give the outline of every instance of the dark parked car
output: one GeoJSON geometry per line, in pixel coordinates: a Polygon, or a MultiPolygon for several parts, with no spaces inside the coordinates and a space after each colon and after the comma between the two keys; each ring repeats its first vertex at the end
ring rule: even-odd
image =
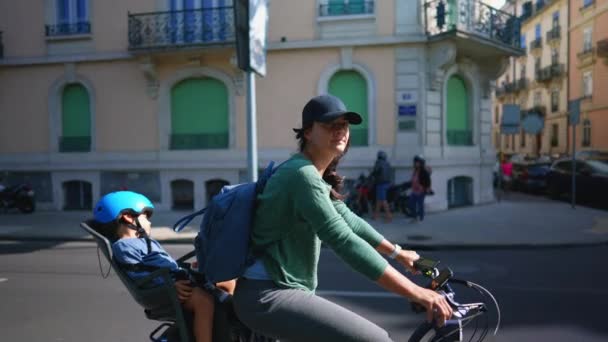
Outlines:
{"type": "Polygon", "coordinates": [[[532,192],[541,192],[546,190],[546,179],[551,167],[551,163],[545,162],[540,163],[538,162],[530,162],[526,163],[518,163],[513,165],[513,177],[512,175],[514,189],[517,190],[532,192]]]}
{"type": "MultiPolygon", "coordinates": [[[[578,199],[599,204],[608,203],[607,199],[608,195],[608,164],[601,161],[593,160],[577,160],[575,168],[576,176],[576,195],[578,199]]],[[[558,198],[566,194],[570,194],[572,190],[572,160],[566,159],[555,161],[547,177],[547,188],[549,195],[553,198],[558,198]]]]}

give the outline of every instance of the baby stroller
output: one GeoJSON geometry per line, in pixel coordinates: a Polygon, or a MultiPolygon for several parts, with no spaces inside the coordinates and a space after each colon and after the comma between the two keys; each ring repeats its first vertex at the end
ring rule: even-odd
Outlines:
{"type": "MultiPolygon", "coordinates": [[[[135,280],[130,278],[125,271],[116,262],[113,257],[110,241],[89,226],[89,222],[82,222],[79,226],[93,237],[101,253],[109,263],[136,302],[144,308],[144,313],[147,318],[161,322],[161,324],[149,334],[150,342],[189,342],[194,341],[191,314],[183,309],[179,301],[175,287],[169,270],[161,268],[140,279],[135,280]],[[160,286],[154,279],[162,278],[163,282],[160,286]]],[[[240,322],[234,313],[230,299],[221,301],[218,294],[211,291],[216,299],[214,318],[213,342],[274,342],[275,340],[254,333],[240,322]]],[[[176,260],[179,266],[187,270],[196,277],[203,277],[190,269],[190,265],[187,261],[195,255],[194,250],[176,260]]]]}

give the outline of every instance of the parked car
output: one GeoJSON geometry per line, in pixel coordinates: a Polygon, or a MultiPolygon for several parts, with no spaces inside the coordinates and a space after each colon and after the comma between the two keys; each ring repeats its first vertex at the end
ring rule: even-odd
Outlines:
{"type": "Polygon", "coordinates": [[[551,167],[551,163],[547,162],[529,162],[527,163],[517,163],[513,165],[513,174],[512,178],[513,184],[513,189],[528,192],[541,192],[546,190],[546,179],[551,167]]]}
{"type": "Polygon", "coordinates": [[[592,150],[582,150],[584,151],[579,151],[575,154],[577,159],[582,159],[586,160],[588,159],[600,161],[606,163],[608,163],[608,151],[592,150]]]}
{"type": "MultiPolygon", "coordinates": [[[[578,199],[600,204],[607,203],[606,198],[608,195],[608,165],[604,162],[596,160],[576,160],[575,170],[576,194],[578,199]]],[[[572,160],[568,159],[562,159],[553,163],[547,177],[547,188],[549,195],[553,198],[559,198],[563,195],[570,194],[572,190],[572,160]]]]}

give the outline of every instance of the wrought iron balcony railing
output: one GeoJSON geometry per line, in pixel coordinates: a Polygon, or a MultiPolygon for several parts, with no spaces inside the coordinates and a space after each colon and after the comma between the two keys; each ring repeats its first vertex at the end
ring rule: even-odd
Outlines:
{"type": "Polygon", "coordinates": [[[91,136],[63,136],[59,138],[59,152],[89,152],[91,149],[91,136]]]}
{"type": "Polygon", "coordinates": [[[521,79],[517,80],[516,86],[516,90],[518,91],[522,91],[526,89],[527,89],[529,82],[527,78],[519,78],[521,79]]]}
{"type": "Polygon", "coordinates": [[[577,55],[579,59],[582,59],[588,56],[593,54],[595,50],[595,48],[593,47],[584,47],[583,51],[579,52],[577,55]]]}
{"type": "Polygon", "coordinates": [[[520,48],[520,20],[512,15],[487,5],[477,0],[432,0],[426,2],[424,6],[425,12],[425,27],[427,35],[434,36],[455,31],[468,33],[516,48],[520,48]]]}
{"type": "Polygon", "coordinates": [[[468,146],[473,145],[472,136],[472,130],[461,130],[447,129],[447,141],[448,145],[463,146],[468,146]]]}
{"type": "Polygon", "coordinates": [[[561,37],[561,28],[560,26],[556,26],[546,33],[546,38],[547,42],[553,41],[554,40],[559,41],[561,37]]]}
{"type": "Polygon", "coordinates": [[[514,82],[508,82],[510,83],[505,83],[503,84],[504,90],[506,94],[514,93],[516,90],[516,83],[514,82]]]}
{"type": "Polygon", "coordinates": [[[170,134],[170,149],[175,150],[209,149],[221,149],[228,148],[228,133],[203,133],[199,134],[170,134]]]}
{"type": "Polygon", "coordinates": [[[550,81],[552,77],[551,70],[551,66],[549,66],[535,71],[535,80],[538,82],[543,82],[550,81]]]}
{"type": "Polygon", "coordinates": [[[530,50],[533,50],[542,48],[542,40],[541,38],[537,38],[531,42],[530,45],[530,50]]]}
{"type": "Polygon", "coordinates": [[[565,73],[565,69],[564,64],[558,63],[553,63],[552,65],[551,63],[550,70],[551,76],[555,78],[563,76],[565,73]]]}
{"type": "Polygon", "coordinates": [[[319,4],[319,11],[318,15],[321,17],[332,16],[341,16],[354,15],[369,14],[373,14],[375,5],[374,1],[363,1],[351,0],[347,2],[337,3],[319,4]]]}
{"type": "Polygon", "coordinates": [[[128,14],[128,37],[130,50],[175,48],[184,46],[232,44],[235,40],[233,7],[227,6],[191,10],[158,12],[135,14],[128,14]]]}
{"type": "Polygon", "coordinates": [[[53,25],[45,25],[45,33],[47,37],[66,36],[70,35],[91,34],[91,27],[90,22],[77,22],[75,23],[65,23],[53,25]]]}
{"type": "MultiPolygon", "coordinates": [[[[597,55],[600,57],[608,57],[608,39],[604,39],[597,42],[597,55]]],[[[0,47],[1,45],[1,39],[0,41],[0,47]]],[[[0,39],[1,37],[1,32],[0,34],[0,39]]]]}

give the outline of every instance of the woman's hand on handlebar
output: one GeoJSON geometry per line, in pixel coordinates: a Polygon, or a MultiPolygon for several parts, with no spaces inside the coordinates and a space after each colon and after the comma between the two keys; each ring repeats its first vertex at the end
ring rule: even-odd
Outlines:
{"type": "Polygon", "coordinates": [[[403,250],[397,255],[396,260],[412,273],[417,274],[421,273],[414,267],[414,262],[419,259],[420,259],[420,255],[414,251],[412,250],[403,250]]]}
{"type": "Polygon", "coordinates": [[[412,299],[414,301],[425,307],[427,316],[427,321],[430,322],[435,318],[439,326],[444,326],[446,320],[450,319],[452,315],[452,309],[444,296],[434,291],[420,287],[419,290],[412,299]]]}

